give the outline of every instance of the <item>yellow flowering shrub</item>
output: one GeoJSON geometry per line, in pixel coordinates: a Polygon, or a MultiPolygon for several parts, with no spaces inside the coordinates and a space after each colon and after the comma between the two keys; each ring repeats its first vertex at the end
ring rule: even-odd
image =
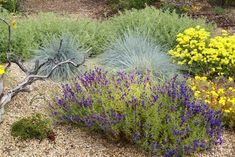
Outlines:
{"type": "Polygon", "coordinates": [[[211,76],[219,75],[230,76],[235,76],[235,34],[229,37],[227,31],[222,31],[222,36],[218,36],[213,38],[210,37],[210,33],[203,28],[198,26],[195,28],[187,28],[184,32],[177,35],[177,46],[173,49],[169,51],[169,55],[170,54],[176,63],[183,65],[187,65],[194,74],[203,74],[211,76]]]}
{"type": "Polygon", "coordinates": [[[212,81],[207,79],[207,77],[194,76],[196,77],[193,79],[189,79],[189,83],[191,87],[191,88],[194,92],[194,95],[197,100],[198,101],[208,103],[213,109],[218,110],[222,110],[224,113],[226,121],[225,122],[231,127],[235,127],[235,83],[233,78],[229,77],[229,79],[225,79],[224,77],[218,77],[212,81]]]}

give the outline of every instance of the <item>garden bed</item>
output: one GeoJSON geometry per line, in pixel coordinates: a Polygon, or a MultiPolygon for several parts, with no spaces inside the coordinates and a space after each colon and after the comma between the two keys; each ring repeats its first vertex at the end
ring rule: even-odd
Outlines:
{"type": "MultiPolygon", "coordinates": [[[[47,140],[40,141],[36,140],[21,141],[13,138],[10,134],[10,127],[13,122],[22,117],[29,116],[36,113],[40,113],[44,115],[49,116],[49,107],[47,102],[52,91],[48,90],[46,94],[44,88],[50,89],[57,88],[58,84],[48,81],[44,82],[39,82],[32,87],[35,89],[32,93],[24,93],[17,96],[13,102],[9,106],[7,110],[6,117],[5,121],[0,125],[0,154],[4,154],[7,156],[18,156],[16,157],[33,156],[37,157],[44,156],[52,156],[75,157],[82,157],[89,156],[93,157],[97,156],[118,157],[143,157],[149,155],[145,152],[140,150],[133,146],[129,144],[121,143],[113,143],[104,138],[102,135],[92,133],[80,128],[69,126],[64,125],[60,126],[55,126],[54,130],[56,134],[56,138],[55,143],[47,140]],[[35,101],[31,102],[34,96],[35,101]]],[[[223,144],[221,145],[215,146],[209,151],[206,154],[202,153],[195,155],[202,157],[231,157],[235,155],[235,132],[226,131],[223,136],[223,144]]],[[[11,70],[10,78],[18,77],[22,77],[19,69],[14,65],[11,70]]]]}
{"type": "Polygon", "coordinates": [[[36,9],[29,10],[30,16],[14,15],[7,12],[1,12],[1,25],[3,29],[0,33],[0,62],[18,64],[0,64],[0,123],[0,141],[0,156],[114,156],[127,157],[144,156],[175,156],[179,157],[188,156],[225,157],[235,156],[235,73],[234,69],[235,63],[235,36],[224,30],[220,30],[213,24],[208,22],[204,19],[196,19],[167,10],[158,10],[153,7],[137,10],[125,11],[119,15],[103,20],[96,20],[89,18],[76,18],[66,13],[80,12],[78,16],[98,18],[104,15],[93,11],[92,5],[103,6],[107,3],[95,1],[60,1],[56,4],[52,1],[45,1],[45,3],[33,6],[25,5],[36,9]],[[60,13],[38,13],[42,10],[60,13]],[[25,66],[17,56],[21,57],[26,64],[25,66]]]}

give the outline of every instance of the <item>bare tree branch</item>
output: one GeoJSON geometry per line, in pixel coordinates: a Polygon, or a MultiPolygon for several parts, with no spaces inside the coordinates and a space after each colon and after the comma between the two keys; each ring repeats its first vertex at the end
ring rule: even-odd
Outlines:
{"type": "MultiPolygon", "coordinates": [[[[4,73],[0,78],[0,124],[3,120],[3,116],[5,111],[5,107],[18,93],[23,92],[29,92],[30,86],[33,83],[39,80],[44,80],[50,77],[56,69],[65,64],[71,64],[72,66],[79,67],[84,64],[87,56],[85,54],[83,60],[78,64],[75,63],[73,58],[63,61],[56,61],[56,58],[50,59],[50,58],[46,61],[41,63],[41,65],[39,60],[36,60],[35,63],[34,67],[31,71],[27,69],[21,61],[17,57],[12,54],[11,53],[11,27],[9,23],[4,19],[0,17],[0,20],[4,22],[8,27],[8,45],[6,53],[7,57],[7,64],[4,68],[6,72],[11,65],[11,63],[15,63],[26,75],[26,76],[23,81],[16,86],[12,89],[7,92],[4,92],[4,87],[3,83],[4,73]],[[44,75],[39,75],[39,73],[40,69],[48,63],[49,63],[52,62],[56,65],[50,70],[48,74],[44,75]]],[[[59,50],[58,48],[58,53],[61,51],[63,40],[61,40],[60,43],[59,50]]],[[[90,49],[86,52],[87,53],[90,49]]]]}
{"type": "Polygon", "coordinates": [[[40,75],[31,75],[30,74],[29,79],[31,78],[34,78],[38,80],[41,79],[45,79],[50,77],[54,71],[55,70],[59,67],[65,64],[70,64],[76,67],[78,67],[84,64],[86,59],[85,56],[83,60],[80,64],[77,64],[72,61],[74,59],[69,59],[65,61],[61,62],[60,62],[54,66],[48,74],[44,76],[40,75]]]}
{"type": "Polygon", "coordinates": [[[30,72],[28,70],[20,60],[10,60],[11,62],[16,64],[24,73],[28,74],[30,72]]]}
{"type": "Polygon", "coordinates": [[[39,63],[38,59],[35,63],[35,65],[34,70],[29,73],[31,75],[36,75],[42,67],[48,63],[52,62],[54,60],[49,58],[48,60],[40,64],[39,63]]]}

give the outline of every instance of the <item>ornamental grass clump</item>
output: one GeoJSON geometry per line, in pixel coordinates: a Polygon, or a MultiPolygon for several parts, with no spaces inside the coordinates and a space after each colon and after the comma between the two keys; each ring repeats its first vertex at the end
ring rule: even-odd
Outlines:
{"type": "Polygon", "coordinates": [[[226,125],[230,128],[231,128],[235,129],[235,86],[234,79],[230,77],[231,78],[227,79],[223,77],[219,77],[212,79],[214,80],[209,80],[205,77],[195,76],[195,78],[193,79],[189,79],[189,83],[191,87],[197,100],[203,102],[208,103],[213,109],[218,110],[222,110],[223,112],[223,118],[226,125]]]}
{"type": "Polygon", "coordinates": [[[123,72],[119,72],[116,74],[110,74],[98,68],[89,71],[82,76],[78,77],[71,83],[62,86],[63,91],[61,96],[56,97],[54,102],[51,106],[52,114],[55,119],[58,123],[65,123],[76,124],[80,126],[86,127],[91,130],[99,131],[105,134],[113,140],[123,140],[138,145],[148,151],[157,156],[161,155],[168,156],[183,156],[203,150],[208,150],[212,144],[222,144],[222,139],[223,125],[220,120],[221,112],[212,110],[208,105],[201,103],[194,102],[194,94],[190,87],[188,87],[185,79],[180,79],[176,76],[169,80],[162,82],[154,82],[149,71],[141,75],[135,71],[127,73],[123,72]]]}
{"type": "Polygon", "coordinates": [[[205,75],[213,77],[214,76],[220,76],[222,75],[227,77],[230,76],[235,76],[235,35],[229,36],[227,32],[225,31],[222,32],[222,36],[217,36],[213,38],[210,37],[210,33],[203,28],[199,26],[193,28],[187,28],[184,32],[177,35],[177,46],[173,49],[168,52],[176,62],[181,65],[185,65],[190,69],[188,69],[191,73],[201,75],[205,75]]]}
{"type": "MultiPolygon", "coordinates": [[[[81,47],[80,43],[73,38],[72,36],[68,35],[64,35],[60,38],[55,38],[51,41],[47,41],[47,44],[46,44],[39,49],[34,51],[35,53],[35,57],[34,55],[33,61],[38,60],[43,63],[49,60],[51,60],[51,62],[47,62],[44,66],[43,65],[39,72],[44,75],[49,73],[54,66],[60,62],[65,61],[69,59],[74,59],[72,60],[78,63],[82,61],[87,54],[89,50],[90,49],[85,49],[81,47]]],[[[71,64],[67,64],[61,66],[53,72],[51,76],[50,75],[50,79],[57,81],[66,80],[80,73],[81,75],[82,71],[82,68],[79,69],[71,64]]]]}
{"type": "Polygon", "coordinates": [[[124,37],[119,37],[105,52],[105,53],[100,56],[101,58],[101,64],[105,66],[104,67],[114,70],[112,69],[119,70],[132,70],[136,69],[139,72],[145,72],[147,68],[148,69],[152,69],[150,70],[156,75],[154,76],[168,77],[175,73],[177,73],[178,67],[172,63],[171,59],[168,55],[163,52],[163,49],[155,44],[149,39],[139,32],[129,32],[124,34],[124,37]]]}

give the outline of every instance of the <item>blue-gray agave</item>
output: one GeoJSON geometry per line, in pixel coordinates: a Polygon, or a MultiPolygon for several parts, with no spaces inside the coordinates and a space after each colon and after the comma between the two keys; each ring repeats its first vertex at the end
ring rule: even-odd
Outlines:
{"type": "Polygon", "coordinates": [[[123,69],[126,70],[136,69],[137,71],[144,72],[148,69],[152,71],[156,76],[169,76],[177,72],[177,68],[173,63],[172,65],[171,59],[165,54],[167,53],[162,53],[162,48],[161,48],[157,46],[152,42],[141,34],[142,33],[136,33],[130,32],[125,34],[124,35],[124,36],[119,38],[107,49],[105,53],[101,55],[101,64],[105,66],[103,67],[111,68],[115,70],[123,69]]]}
{"type": "MultiPolygon", "coordinates": [[[[67,60],[73,58],[75,63],[81,63],[84,58],[88,50],[81,48],[80,44],[72,37],[68,35],[64,35],[60,38],[55,38],[50,42],[44,46],[43,46],[39,49],[35,51],[35,56],[33,60],[39,60],[40,62],[41,63],[46,61],[50,59],[54,60],[56,62],[51,62],[43,66],[39,73],[44,75],[48,73],[56,63],[67,60]]],[[[54,71],[50,78],[53,80],[61,81],[62,80],[66,80],[82,72],[81,66],[79,69],[78,69],[72,65],[68,64],[65,64],[54,71]]]]}

